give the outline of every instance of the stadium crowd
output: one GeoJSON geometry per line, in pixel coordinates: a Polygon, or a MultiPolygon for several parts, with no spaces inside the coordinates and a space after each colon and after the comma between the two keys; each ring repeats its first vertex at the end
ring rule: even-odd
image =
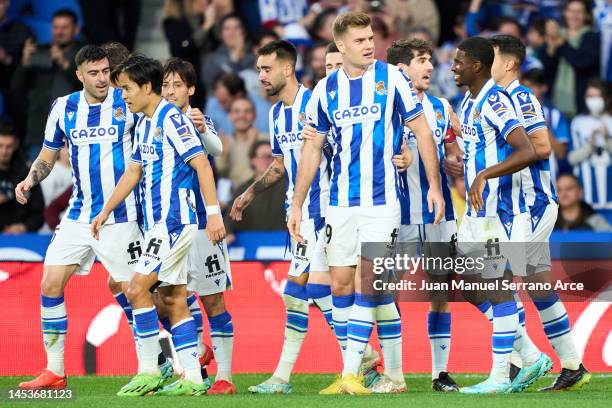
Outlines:
{"type": "MultiPolygon", "coordinates": [[[[254,66],[258,49],[277,38],[287,39],[298,48],[297,74],[301,82],[311,89],[325,74],[325,48],[332,39],[331,25],[337,14],[347,11],[366,11],[371,15],[376,44],[376,58],[382,59],[393,41],[410,37],[424,38],[437,44],[431,94],[446,98],[456,107],[464,92],[456,86],[451,69],[451,55],[457,43],[473,35],[509,34],[523,39],[529,52],[521,69],[524,84],[530,87],[545,108],[553,151],[554,174],[559,175],[558,189],[560,209],[557,229],[612,230],[609,222],[612,205],[612,0],[513,0],[504,2],[483,0],[324,0],[316,2],[305,0],[165,0],[159,30],[163,30],[171,55],[191,62],[199,75],[192,104],[211,117],[219,131],[224,148],[214,167],[222,209],[230,209],[233,200],[269,165],[273,157],[263,141],[268,141],[268,111],[275,101],[263,92],[254,66]]],[[[137,51],[136,31],[145,0],[108,2],[24,0],[0,0],[0,232],[17,233],[53,230],[66,207],[72,186],[69,163],[65,149],[51,175],[33,190],[27,207],[17,205],[13,187],[23,178],[42,144],[45,120],[53,100],[80,88],[73,56],[84,43],[120,42],[137,51]]],[[[235,222],[226,217],[230,244],[235,231],[285,229],[282,218],[248,217],[248,222],[235,222]]],[[[284,189],[276,188],[259,197],[250,211],[282,208],[284,189]]],[[[455,183],[454,197],[458,209],[465,207],[463,182],[455,183]]]]}

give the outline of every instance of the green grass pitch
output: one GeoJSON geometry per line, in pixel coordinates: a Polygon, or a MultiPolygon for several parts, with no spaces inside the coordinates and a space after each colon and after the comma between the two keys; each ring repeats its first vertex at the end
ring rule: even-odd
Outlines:
{"type": "MultiPolygon", "coordinates": [[[[423,375],[406,375],[408,392],[400,395],[346,396],[320,396],[316,393],[334,380],[332,375],[310,375],[298,374],[291,377],[294,390],[292,395],[252,395],[247,392],[247,387],[265,380],[269,376],[262,374],[234,375],[234,381],[239,393],[233,396],[173,397],[121,398],[114,396],[118,389],[130,379],[126,377],[100,377],[90,376],[69,378],[69,387],[75,393],[75,399],[71,401],[22,401],[10,404],[6,398],[7,389],[16,387],[26,377],[0,377],[0,388],[3,394],[0,401],[0,406],[29,407],[63,407],[108,408],[120,406],[125,407],[179,407],[183,408],[208,406],[221,407],[295,407],[308,408],[315,407],[352,408],[370,406],[387,408],[394,407],[451,407],[455,408],[470,407],[510,407],[514,408],[571,407],[610,407],[612,399],[612,374],[594,374],[590,384],[580,391],[549,393],[538,393],[537,389],[550,384],[554,378],[551,374],[538,381],[528,390],[519,394],[480,396],[435,393],[430,390],[430,377],[423,375]]],[[[485,376],[467,375],[452,375],[460,385],[470,385],[482,380],[485,376]]]]}

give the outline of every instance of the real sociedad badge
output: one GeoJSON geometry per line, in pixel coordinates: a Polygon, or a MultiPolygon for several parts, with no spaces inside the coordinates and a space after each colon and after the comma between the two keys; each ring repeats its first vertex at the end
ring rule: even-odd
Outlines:
{"type": "Polygon", "coordinates": [[[116,121],[125,121],[126,118],[123,110],[122,107],[118,107],[113,110],[113,115],[116,121]]]}
{"type": "Polygon", "coordinates": [[[379,95],[387,95],[388,92],[385,86],[385,85],[384,81],[378,81],[376,84],[376,93],[379,95]]]}

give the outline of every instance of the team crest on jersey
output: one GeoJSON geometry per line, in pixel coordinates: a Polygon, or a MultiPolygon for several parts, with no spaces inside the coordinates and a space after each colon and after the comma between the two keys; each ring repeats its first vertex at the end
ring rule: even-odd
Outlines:
{"type": "Polygon", "coordinates": [[[305,112],[300,112],[298,117],[298,121],[299,123],[302,127],[306,125],[306,116],[305,112]]]}
{"type": "Polygon", "coordinates": [[[162,128],[160,127],[156,127],[154,131],[153,137],[153,141],[157,142],[161,142],[162,140],[162,128]]]}
{"type": "Polygon", "coordinates": [[[384,81],[378,81],[376,84],[376,93],[379,95],[387,95],[388,92],[385,86],[385,85],[384,81]]]}
{"type": "Polygon", "coordinates": [[[118,107],[113,110],[113,115],[116,121],[125,121],[126,117],[122,107],[118,107]]]}
{"type": "Polygon", "coordinates": [[[480,110],[477,108],[475,108],[473,114],[473,119],[474,123],[479,123],[480,121],[480,110]]]}
{"type": "Polygon", "coordinates": [[[436,113],[436,121],[441,124],[445,123],[444,122],[444,118],[442,112],[440,110],[436,110],[435,115],[436,113]]]}

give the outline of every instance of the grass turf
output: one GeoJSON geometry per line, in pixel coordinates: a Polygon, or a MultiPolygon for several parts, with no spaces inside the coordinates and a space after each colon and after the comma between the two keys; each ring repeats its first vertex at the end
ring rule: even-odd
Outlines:
{"type": "MultiPolygon", "coordinates": [[[[265,380],[269,375],[257,374],[234,375],[234,382],[238,390],[237,395],[229,396],[121,398],[114,396],[118,389],[128,381],[129,377],[101,377],[89,376],[69,378],[69,388],[73,390],[76,399],[69,401],[20,401],[16,403],[8,403],[7,390],[16,388],[18,383],[27,378],[23,377],[0,377],[0,405],[20,407],[55,407],[68,406],[92,408],[108,408],[117,406],[130,407],[145,407],[149,408],[175,406],[186,407],[200,407],[208,402],[215,407],[291,407],[298,406],[303,408],[318,407],[342,407],[381,406],[385,408],[396,407],[453,406],[453,408],[472,407],[486,407],[539,408],[543,406],[566,407],[609,407],[612,396],[612,376],[594,374],[590,384],[580,391],[548,393],[538,393],[536,389],[549,385],[554,380],[554,376],[550,375],[538,381],[526,391],[519,394],[476,396],[453,394],[433,393],[430,388],[430,377],[423,375],[406,375],[408,393],[399,395],[377,395],[357,397],[344,395],[334,396],[319,396],[317,392],[332,382],[333,375],[292,375],[293,395],[252,395],[248,393],[247,387],[265,380]],[[181,405],[175,405],[178,397],[181,405]]],[[[483,380],[485,376],[469,375],[452,375],[460,385],[471,385],[483,380]]]]}

